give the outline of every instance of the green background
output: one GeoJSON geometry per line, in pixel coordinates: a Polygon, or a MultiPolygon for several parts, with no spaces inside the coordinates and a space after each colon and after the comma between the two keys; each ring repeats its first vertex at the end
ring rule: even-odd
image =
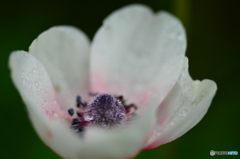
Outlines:
{"type": "MultiPolygon", "coordinates": [[[[81,29],[92,39],[93,35],[101,25],[103,19],[113,11],[128,4],[137,3],[145,4],[151,7],[154,11],[163,10],[169,11],[181,19],[186,28],[188,39],[187,55],[190,60],[190,73],[194,79],[203,79],[207,78],[216,81],[218,88],[217,93],[208,112],[201,122],[180,138],[172,142],[151,150],[142,151],[137,158],[139,159],[150,158],[154,159],[163,158],[212,158],[209,154],[210,150],[221,151],[240,151],[239,135],[240,89],[239,83],[240,79],[240,15],[239,10],[240,2],[229,0],[146,0],[139,1],[123,0],[114,1],[86,0],[73,1],[75,0],[61,1],[57,0],[49,1],[33,1],[27,0],[9,1],[0,1],[0,76],[0,102],[1,106],[0,119],[0,158],[3,159],[21,158],[26,159],[42,159],[44,158],[57,159],[61,158],[43,144],[36,134],[30,122],[24,105],[18,92],[11,81],[8,66],[8,58],[12,50],[27,50],[32,41],[42,32],[52,26],[59,25],[72,25],[81,29]]],[[[240,154],[237,156],[213,156],[216,158],[237,158],[240,154]]]]}

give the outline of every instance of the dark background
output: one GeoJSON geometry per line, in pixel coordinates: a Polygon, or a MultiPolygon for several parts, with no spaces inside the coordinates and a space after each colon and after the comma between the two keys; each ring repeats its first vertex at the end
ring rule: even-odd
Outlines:
{"type": "MultiPolygon", "coordinates": [[[[203,79],[208,78],[216,81],[219,89],[207,114],[200,123],[180,138],[172,142],[151,150],[142,151],[137,159],[150,158],[154,159],[163,158],[204,158],[211,157],[209,154],[210,150],[221,151],[237,151],[240,153],[239,133],[240,93],[239,94],[240,70],[240,15],[239,11],[240,1],[222,0],[143,0],[135,1],[131,0],[105,1],[82,0],[76,1],[72,0],[64,1],[56,0],[50,1],[39,1],[25,0],[14,1],[9,0],[0,2],[0,95],[1,110],[0,115],[0,158],[3,159],[21,158],[26,159],[41,159],[45,158],[56,159],[60,159],[57,155],[42,143],[31,126],[25,107],[18,92],[14,86],[10,78],[10,72],[8,68],[8,59],[11,51],[16,50],[27,50],[32,41],[42,32],[51,27],[57,25],[72,25],[81,29],[92,39],[93,35],[101,25],[103,19],[113,11],[128,4],[137,3],[145,4],[151,7],[154,11],[163,10],[169,11],[181,19],[187,31],[188,41],[188,48],[186,53],[190,60],[190,73],[194,79],[203,79]]],[[[217,158],[235,158],[239,156],[213,156],[217,158]]]]}

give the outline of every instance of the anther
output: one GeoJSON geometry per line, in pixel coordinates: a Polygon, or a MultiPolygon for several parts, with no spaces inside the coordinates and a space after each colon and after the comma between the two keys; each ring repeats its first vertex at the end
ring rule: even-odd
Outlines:
{"type": "Polygon", "coordinates": [[[81,97],[82,96],[77,96],[76,101],[76,105],[79,109],[81,106],[86,107],[87,106],[87,102],[82,102],[81,97]]]}
{"type": "Polygon", "coordinates": [[[133,107],[136,111],[137,107],[135,104],[131,103],[131,104],[125,106],[125,108],[130,108],[133,107]]]}
{"type": "Polygon", "coordinates": [[[78,131],[78,132],[82,132],[84,129],[84,127],[83,126],[79,126],[77,127],[78,131]]]}
{"type": "Polygon", "coordinates": [[[81,96],[77,96],[76,100],[78,104],[80,101],[81,103],[81,96]]]}
{"type": "Polygon", "coordinates": [[[77,96],[76,101],[76,106],[79,108],[81,105],[81,96],[77,96]]]}
{"type": "Polygon", "coordinates": [[[121,100],[122,101],[123,100],[123,96],[121,95],[116,97],[118,98],[117,99],[121,100]]]}
{"type": "Polygon", "coordinates": [[[131,103],[132,104],[126,105],[124,107],[125,109],[127,114],[131,112],[132,108],[135,110],[137,110],[137,106],[136,105],[131,103]]]}
{"type": "Polygon", "coordinates": [[[72,125],[75,125],[81,123],[81,121],[79,121],[79,120],[75,118],[75,119],[72,120],[72,125]]]}
{"type": "Polygon", "coordinates": [[[74,112],[74,110],[72,108],[68,110],[68,114],[71,116],[73,116],[74,112]]]}
{"type": "MultiPolygon", "coordinates": [[[[76,118],[72,118],[72,122],[70,128],[75,130],[78,132],[84,132],[88,125],[89,126],[98,126],[106,128],[114,128],[118,127],[122,125],[128,121],[132,120],[133,118],[136,114],[137,106],[133,104],[125,104],[125,98],[122,96],[114,96],[110,94],[105,94],[89,93],[90,96],[94,96],[91,102],[89,103],[82,101],[82,100],[81,96],[77,96],[76,99],[76,106],[81,109],[79,109],[76,113],[77,117],[76,118]]],[[[75,112],[72,108],[68,110],[68,115],[73,116],[75,112]]]]}
{"type": "Polygon", "coordinates": [[[77,113],[78,117],[82,117],[83,116],[82,113],[78,112],[77,113]]]}
{"type": "Polygon", "coordinates": [[[109,94],[98,94],[94,99],[87,107],[89,109],[90,109],[88,117],[87,115],[88,119],[90,117],[92,121],[93,124],[96,125],[106,127],[115,127],[122,124],[125,120],[125,116],[126,116],[124,107],[120,101],[113,96],[109,94]]]}
{"type": "Polygon", "coordinates": [[[123,105],[125,105],[125,101],[122,95],[118,96],[116,96],[117,99],[122,102],[123,105]]]}
{"type": "Polygon", "coordinates": [[[81,103],[82,106],[85,107],[87,106],[87,102],[85,102],[81,103]]]}

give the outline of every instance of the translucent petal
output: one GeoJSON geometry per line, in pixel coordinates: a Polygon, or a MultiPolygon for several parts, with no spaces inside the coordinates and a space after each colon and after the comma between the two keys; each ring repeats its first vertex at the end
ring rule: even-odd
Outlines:
{"type": "Polygon", "coordinates": [[[79,30],[73,27],[67,26],[60,26],[56,27],[53,27],[46,31],[41,34],[38,38],[34,40],[29,49],[29,53],[31,54],[41,62],[47,71],[50,77],[56,92],[58,98],[62,106],[66,109],[75,106],[75,99],[77,95],[86,95],[89,89],[89,41],[87,37],[79,30]]]}
{"type": "MultiPolygon", "coordinates": [[[[17,51],[11,54],[9,63],[11,71],[11,75],[14,83],[21,95],[23,100],[26,104],[31,117],[35,118],[34,117],[35,115],[40,116],[45,120],[45,124],[47,125],[51,123],[50,120],[58,120],[62,117],[62,120],[68,120],[68,116],[66,112],[61,108],[56,97],[52,84],[48,75],[46,71],[40,62],[32,56],[26,52],[22,51],[17,51]]],[[[45,140],[45,138],[42,139],[45,140]]]]}
{"type": "Polygon", "coordinates": [[[157,113],[157,118],[158,116],[157,122],[153,131],[149,138],[149,139],[145,146],[147,148],[152,148],[171,141],[181,136],[189,130],[199,122],[203,117],[206,113],[216,92],[217,88],[216,84],[214,81],[206,79],[202,81],[193,81],[190,76],[188,72],[188,60],[189,59],[185,58],[185,64],[182,72],[176,84],[167,97],[159,107],[157,113]]]}
{"type": "Polygon", "coordinates": [[[149,99],[156,101],[156,106],[160,103],[173,87],[180,74],[183,63],[184,55],[186,47],[186,41],[185,32],[179,20],[166,12],[162,12],[158,14],[154,14],[149,8],[141,5],[130,5],[114,12],[104,20],[103,25],[98,31],[94,38],[91,50],[91,89],[95,92],[106,92],[125,95],[129,102],[133,102],[139,106],[143,105],[149,99]]]}
{"type": "MultiPolygon", "coordinates": [[[[114,159],[131,158],[138,154],[141,149],[144,142],[150,129],[154,122],[154,108],[152,105],[146,112],[143,116],[141,116],[136,120],[123,129],[119,130],[105,130],[93,128],[88,128],[86,133],[82,138],[73,132],[69,131],[68,127],[59,121],[55,122],[52,126],[48,128],[48,133],[52,136],[49,140],[48,145],[50,147],[64,158],[73,159],[80,159],[78,158],[87,159],[114,159]]],[[[39,125],[38,130],[42,131],[46,129],[44,123],[40,123],[43,125],[37,124],[39,125]]],[[[34,124],[42,120],[34,118],[34,124]]]]}
{"type": "Polygon", "coordinates": [[[49,77],[46,71],[39,61],[29,54],[23,51],[17,51],[19,52],[12,53],[10,59],[10,65],[12,78],[15,84],[28,108],[30,118],[36,131],[46,145],[53,149],[57,153],[64,158],[73,159],[77,159],[81,158],[85,159],[108,159],[106,158],[115,159],[130,158],[136,155],[141,149],[150,129],[153,125],[155,118],[154,113],[156,109],[152,103],[147,103],[149,106],[144,115],[140,116],[121,129],[113,130],[104,130],[93,128],[87,128],[83,137],[81,137],[70,129],[70,121],[66,112],[61,109],[58,103],[49,77]]]}

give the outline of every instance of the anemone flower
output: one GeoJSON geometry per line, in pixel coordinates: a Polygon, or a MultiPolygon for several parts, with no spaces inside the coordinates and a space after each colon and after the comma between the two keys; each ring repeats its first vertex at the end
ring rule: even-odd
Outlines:
{"type": "Polygon", "coordinates": [[[131,158],[138,154],[140,150],[153,148],[171,141],[181,136],[198,123],[206,113],[215,94],[217,88],[215,82],[207,79],[202,81],[192,80],[188,72],[188,60],[185,56],[186,46],[186,40],[184,28],[179,20],[166,12],[153,13],[148,7],[141,5],[130,5],[114,12],[104,20],[103,24],[95,35],[91,44],[83,32],[71,26],[61,26],[53,27],[41,34],[31,45],[28,53],[24,51],[16,51],[11,54],[9,62],[12,79],[27,107],[31,121],[37,133],[47,146],[64,158],[73,159],[108,159],[116,159],[131,158]]]}

